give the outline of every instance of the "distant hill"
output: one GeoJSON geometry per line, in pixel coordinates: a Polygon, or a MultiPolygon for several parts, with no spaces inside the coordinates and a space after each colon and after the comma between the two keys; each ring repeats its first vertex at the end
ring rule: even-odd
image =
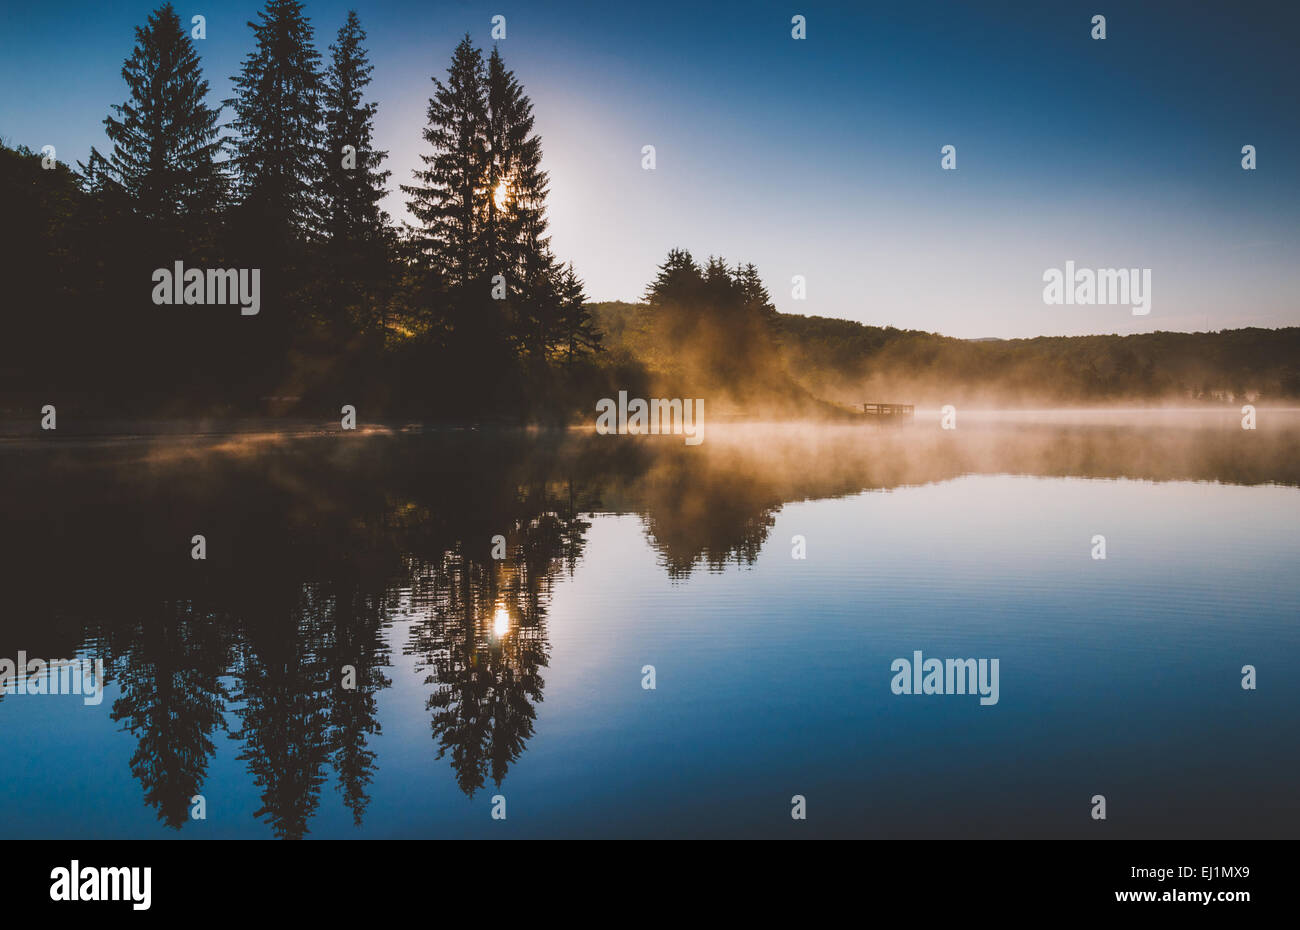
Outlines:
{"type": "MultiPolygon", "coordinates": [[[[960,339],[920,331],[870,326],[842,319],[775,313],[767,320],[776,362],[749,373],[733,392],[737,405],[753,413],[773,399],[812,410],[830,404],[846,406],[871,401],[909,403],[1026,406],[1126,403],[1282,403],[1300,400],[1300,326],[1277,329],[1250,328],[1209,333],[1164,332],[1023,339],[960,339]]],[[[613,356],[669,380],[684,374],[674,366],[682,347],[661,344],[648,305],[606,301],[589,305],[613,356]]],[[[727,354],[727,345],[717,345],[718,360],[727,354]]]]}

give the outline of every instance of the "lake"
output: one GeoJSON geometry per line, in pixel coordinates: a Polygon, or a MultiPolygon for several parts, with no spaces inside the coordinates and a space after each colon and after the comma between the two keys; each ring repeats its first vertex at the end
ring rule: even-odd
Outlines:
{"type": "Polygon", "coordinates": [[[577,431],[409,429],[271,431],[103,438],[10,433],[0,441],[0,657],[102,659],[107,681],[98,704],[77,693],[0,695],[0,729],[6,741],[0,836],[12,838],[904,837],[1296,837],[1300,816],[1295,786],[1300,712],[1300,412],[1261,409],[1257,430],[1242,430],[1239,412],[1117,411],[962,414],[954,431],[923,410],[909,426],[712,425],[698,447],[674,437],[597,436],[577,431]],[[897,693],[896,661],[923,658],[997,660],[996,702],[967,693],[897,693]],[[790,816],[798,795],[807,819],[790,816]]]}

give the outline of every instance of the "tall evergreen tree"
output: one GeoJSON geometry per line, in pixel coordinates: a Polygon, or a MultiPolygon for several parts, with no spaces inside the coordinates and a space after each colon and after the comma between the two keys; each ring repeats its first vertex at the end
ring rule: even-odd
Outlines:
{"type": "Polygon", "coordinates": [[[332,242],[352,244],[379,239],[387,217],[378,206],[385,193],[385,184],[391,173],[379,168],[388,153],[373,149],[373,120],[379,105],[373,102],[363,102],[363,90],[370,83],[373,67],[362,44],[367,37],[353,9],[339,30],[336,43],[330,46],[331,60],[324,77],[322,98],[324,114],[326,169],[322,193],[325,233],[332,242]]]}
{"type": "Polygon", "coordinates": [[[544,210],[548,179],[541,167],[541,139],[534,131],[533,106],[495,48],[486,62],[467,36],[456,48],[445,82],[436,78],[424,138],[433,147],[413,185],[404,186],[412,213],[422,224],[417,241],[432,265],[442,271],[451,290],[451,329],[460,331],[461,348],[476,342],[469,353],[481,359],[511,352],[544,365],[558,335],[559,303],[555,288],[558,267],[549,248],[544,210]],[[487,298],[492,291],[500,296],[503,283],[505,300],[487,298]]]}
{"type": "Polygon", "coordinates": [[[105,118],[106,133],[114,148],[107,159],[92,149],[91,163],[125,191],[138,214],[170,231],[176,221],[216,212],[222,205],[226,182],[217,157],[222,146],[218,125],[220,111],[205,104],[209,84],[202,76],[198,53],[169,2],[150,14],[145,26],[135,28],[136,45],[121,71],[130,93],[129,100],[112,108],[116,115],[105,118]]]}
{"type": "Polygon", "coordinates": [[[225,103],[235,109],[233,156],[245,216],[260,234],[278,241],[308,238],[319,229],[318,193],[323,172],[321,161],[322,131],[320,56],[313,47],[313,30],[299,0],[269,0],[258,21],[248,23],[255,37],[255,49],[247,55],[239,74],[233,78],[236,96],[225,103]]]}
{"type": "Polygon", "coordinates": [[[539,373],[545,370],[551,351],[561,336],[561,304],[558,290],[560,265],[547,247],[521,256],[522,270],[519,274],[519,293],[513,300],[515,315],[514,324],[515,338],[520,353],[531,365],[534,371],[539,373]]]}
{"type": "Polygon", "coordinates": [[[390,172],[380,167],[388,152],[373,149],[373,121],[378,104],[364,101],[363,94],[373,69],[363,45],[366,36],[355,11],[349,11],[330,51],[330,64],[323,79],[324,143],[325,168],[321,193],[323,232],[327,241],[328,262],[318,281],[323,291],[313,302],[329,316],[336,329],[333,336],[345,338],[360,329],[376,334],[383,314],[388,280],[388,215],[379,207],[390,172]]]}
{"type": "Polygon", "coordinates": [[[738,264],[734,272],[734,277],[741,301],[745,310],[764,317],[774,316],[777,312],[769,293],[763,284],[756,267],[751,262],[744,265],[738,264]]]}
{"type": "Polygon", "coordinates": [[[720,257],[710,257],[703,271],[703,293],[706,309],[715,312],[726,311],[737,306],[740,302],[740,295],[737,285],[725,260],[720,257]]]}
{"type": "Polygon", "coordinates": [[[486,142],[488,158],[488,187],[493,195],[487,200],[483,239],[484,259],[490,272],[504,274],[512,285],[517,280],[522,291],[525,269],[530,265],[536,266],[548,249],[544,208],[549,176],[541,168],[541,139],[533,131],[532,105],[513,73],[505,67],[498,49],[494,47],[487,63],[487,105],[486,142]]]}
{"type": "Polygon", "coordinates": [[[560,315],[560,330],[565,357],[565,367],[572,367],[575,361],[583,357],[600,351],[602,347],[602,337],[587,306],[584,284],[576,274],[573,264],[569,263],[559,274],[557,286],[560,315]]]}
{"type": "Polygon", "coordinates": [[[489,197],[485,135],[486,113],[485,73],[482,54],[466,36],[455,49],[445,82],[434,76],[434,95],[429,101],[424,139],[432,148],[432,154],[420,156],[426,168],[415,172],[416,185],[403,185],[401,189],[411,197],[407,205],[422,225],[417,237],[422,253],[444,272],[448,285],[457,290],[480,281],[484,270],[480,240],[480,218],[486,214],[489,197]]]}

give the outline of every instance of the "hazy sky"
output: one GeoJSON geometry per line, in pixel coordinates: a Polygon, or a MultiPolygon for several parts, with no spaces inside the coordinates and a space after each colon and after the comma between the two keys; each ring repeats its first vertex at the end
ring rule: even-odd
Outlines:
{"type": "MultiPolygon", "coordinates": [[[[417,165],[431,74],[443,75],[452,49],[465,31],[487,49],[493,14],[508,17],[501,52],[532,98],[552,182],[549,211],[555,251],[575,264],[593,299],[638,299],[669,247],[756,263],[780,310],[973,337],[1300,325],[1300,122],[1300,4],[1073,2],[802,3],[463,3],[306,1],[322,54],[353,5],[369,35],[379,147],[391,151],[390,214],[406,216],[397,188],[417,165]],[[1152,268],[1151,314],[1135,318],[1126,306],[1045,306],[1042,273],[1069,260],[1084,268],[1152,268]],[[1258,170],[1241,170],[1241,147],[1257,146],[1258,170]],[[940,148],[957,149],[957,171],[940,170],[940,148]],[[807,40],[791,39],[791,16],[807,18],[807,40]],[[1107,39],[1092,40],[1090,19],[1107,16],[1107,39]],[[793,275],[807,277],[807,300],[791,299],[793,275]],[[641,148],[656,145],[657,169],[641,169],[641,148]]],[[[127,94],[119,70],[133,43],[133,31],[159,3],[116,0],[111,3],[5,3],[0,31],[0,134],[9,145],[55,145],[61,161],[84,160],[92,144],[106,151],[102,119],[127,94]]],[[[178,0],[182,21],[206,15],[207,39],[197,43],[214,100],[225,98],[250,42],[255,0],[178,0]]]]}

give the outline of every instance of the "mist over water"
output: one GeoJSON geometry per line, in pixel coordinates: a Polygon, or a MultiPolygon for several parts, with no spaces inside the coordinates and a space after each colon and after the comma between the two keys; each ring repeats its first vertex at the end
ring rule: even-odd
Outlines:
{"type": "Polygon", "coordinates": [[[1088,798],[1108,795],[1107,836],[1288,836],[1300,823],[1291,786],[1300,690],[1287,671],[1299,658],[1300,412],[1260,408],[1258,430],[1242,430],[1237,411],[958,411],[957,430],[940,430],[935,410],[904,426],[709,423],[702,446],[684,447],[679,437],[593,436],[590,431],[378,430],[360,434],[273,431],[104,440],[64,433],[54,440],[0,439],[1,656],[103,657],[109,685],[98,707],[69,696],[0,695],[0,725],[21,753],[0,811],[1,835],[237,837],[362,836],[1094,836],[1088,798]],[[890,693],[890,662],[917,649],[927,656],[1000,659],[1001,699],[890,693]],[[809,821],[790,821],[791,795],[808,797],[809,821]],[[491,821],[490,797],[507,796],[511,818],[491,821]],[[1259,667],[1259,690],[1240,689],[1242,665],[1259,667]],[[191,796],[207,798],[208,820],[188,819],[191,796]],[[207,537],[207,560],[189,558],[193,534],[207,537]],[[355,690],[337,687],[342,665],[358,670],[355,690]],[[1094,534],[1106,535],[1107,559],[1090,558],[1094,534]],[[643,666],[656,666],[656,689],[641,688],[643,666]],[[806,559],[791,558],[796,535],[804,539],[806,559]]]}

